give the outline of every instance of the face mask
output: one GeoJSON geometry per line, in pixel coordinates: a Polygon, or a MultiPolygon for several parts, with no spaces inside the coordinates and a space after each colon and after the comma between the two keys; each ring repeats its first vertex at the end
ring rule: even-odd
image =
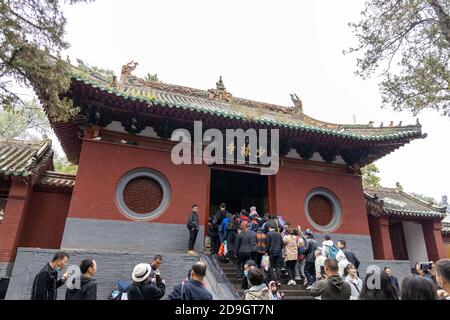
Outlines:
{"type": "Polygon", "coordinates": [[[60,272],[61,270],[62,269],[58,266],[59,267],[56,267],[55,271],[60,272]]]}
{"type": "Polygon", "coordinates": [[[248,271],[244,271],[244,276],[247,277],[248,277],[248,271]]]}

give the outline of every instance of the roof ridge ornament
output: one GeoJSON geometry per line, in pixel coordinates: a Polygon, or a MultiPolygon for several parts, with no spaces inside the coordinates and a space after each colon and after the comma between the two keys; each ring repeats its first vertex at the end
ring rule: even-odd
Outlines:
{"type": "Polygon", "coordinates": [[[232,98],[232,97],[231,93],[227,92],[224,84],[222,78],[221,74],[219,78],[219,79],[216,83],[216,89],[210,89],[208,90],[209,94],[209,99],[214,99],[227,102],[231,102],[232,98]]]}
{"type": "Polygon", "coordinates": [[[129,82],[127,81],[132,78],[137,78],[131,74],[136,68],[139,64],[133,60],[122,66],[120,80],[121,83],[129,82]]]}
{"type": "Polygon", "coordinates": [[[293,113],[297,115],[303,113],[302,104],[302,102],[300,98],[294,93],[295,94],[290,94],[291,99],[294,104],[293,113]]]}

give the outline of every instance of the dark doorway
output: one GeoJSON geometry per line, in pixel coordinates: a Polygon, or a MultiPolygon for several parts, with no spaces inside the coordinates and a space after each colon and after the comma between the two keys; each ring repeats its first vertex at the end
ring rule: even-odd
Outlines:
{"type": "Polygon", "coordinates": [[[263,176],[258,174],[244,173],[237,171],[233,171],[213,169],[211,171],[210,200],[210,210],[209,214],[212,215],[219,210],[220,203],[225,202],[227,205],[227,211],[231,213],[240,212],[241,209],[248,211],[251,206],[256,206],[258,213],[261,215],[268,211],[268,176],[263,176]]]}
{"type": "Polygon", "coordinates": [[[402,222],[396,221],[398,222],[391,222],[389,226],[389,229],[392,247],[393,251],[393,255],[395,260],[409,260],[408,255],[403,226],[402,222]]]}

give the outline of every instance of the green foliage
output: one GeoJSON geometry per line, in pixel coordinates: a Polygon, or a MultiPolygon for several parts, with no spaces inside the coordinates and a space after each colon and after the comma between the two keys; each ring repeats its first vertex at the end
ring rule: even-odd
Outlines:
{"type": "MultiPolygon", "coordinates": [[[[13,110],[27,107],[19,92],[25,88],[33,88],[36,95],[40,98],[46,109],[49,117],[58,121],[66,120],[74,113],[75,109],[70,101],[65,98],[61,98],[60,94],[66,91],[70,84],[69,67],[66,62],[51,56],[51,54],[56,55],[61,50],[69,48],[69,44],[63,40],[66,21],[61,10],[60,1],[52,0],[25,0],[5,1],[1,0],[0,5],[0,105],[6,110],[13,110]]],[[[89,0],[71,0],[66,2],[73,4],[79,2],[85,2],[89,0]]]]}
{"type": "Polygon", "coordinates": [[[145,80],[155,81],[159,81],[157,74],[153,74],[147,73],[146,77],[145,75],[145,80]]]}
{"type": "Polygon", "coordinates": [[[427,108],[441,111],[445,115],[450,116],[450,75],[448,65],[450,53],[450,0],[413,0],[403,1],[381,0],[368,0],[362,14],[362,21],[349,24],[358,39],[359,45],[346,51],[362,53],[357,59],[357,74],[364,78],[371,76],[378,69],[382,68],[380,88],[383,107],[390,105],[395,110],[409,110],[416,116],[422,109],[427,108]],[[397,64],[395,68],[390,67],[397,64]]]}
{"type": "Polygon", "coordinates": [[[49,135],[50,127],[47,117],[40,107],[37,102],[34,100],[30,102],[25,102],[25,106],[19,106],[13,110],[4,110],[0,105],[0,139],[13,139],[17,138],[22,139],[41,139],[43,135],[49,135]]]}
{"type": "Polygon", "coordinates": [[[103,69],[95,66],[91,66],[86,63],[82,60],[81,59],[77,59],[78,64],[78,68],[85,72],[90,76],[94,76],[110,84],[111,84],[115,75],[114,71],[113,71],[109,69],[103,69]]]}
{"type": "Polygon", "coordinates": [[[78,165],[73,164],[68,161],[67,157],[55,157],[53,162],[54,164],[54,170],[57,172],[65,173],[70,174],[76,174],[78,167],[78,165]]]}
{"type": "Polygon", "coordinates": [[[379,168],[378,170],[377,166],[373,163],[367,165],[361,169],[363,186],[366,187],[380,187],[380,180],[381,180],[377,175],[378,172],[379,174],[379,168]]]}

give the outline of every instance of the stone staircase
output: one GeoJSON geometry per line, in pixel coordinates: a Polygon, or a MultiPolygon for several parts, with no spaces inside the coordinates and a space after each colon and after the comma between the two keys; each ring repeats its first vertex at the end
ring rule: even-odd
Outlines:
{"type": "MultiPolygon", "coordinates": [[[[279,292],[284,294],[284,300],[314,300],[314,297],[310,296],[308,292],[303,284],[291,285],[286,285],[289,280],[286,270],[282,269],[282,276],[281,282],[282,284],[280,288],[278,288],[279,292]]],[[[242,297],[245,290],[241,289],[242,279],[236,279],[236,264],[231,261],[227,263],[223,262],[219,262],[219,266],[220,266],[223,272],[230,282],[234,287],[238,294],[242,297]]],[[[297,281],[298,283],[302,281],[297,281]]]]}

